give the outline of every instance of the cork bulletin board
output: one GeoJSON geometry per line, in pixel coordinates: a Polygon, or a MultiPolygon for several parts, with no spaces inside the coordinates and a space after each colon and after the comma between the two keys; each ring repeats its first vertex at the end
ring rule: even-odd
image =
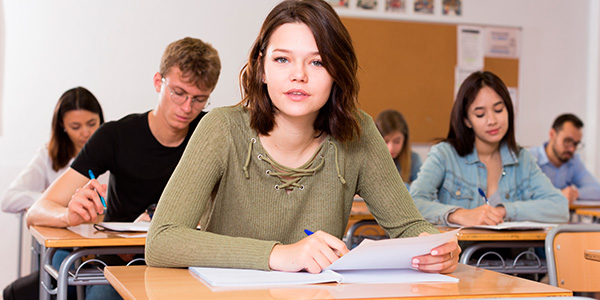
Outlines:
{"type": "MultiPolygon", "coordinates": [[[[361,87],[359,95],[359,107],[374,118],[384,109],[395,109],[403,113],[409,125],[412,143],[431,143],[437,138],[442,138],[447,135],[450,113],[454,98],[454,75],[457,62],[457,24],[424,23],[392,20],[367,19],[343,17],[342,20],[352,36],[360,67],[358,74],[361,87]]],[[[484,69],[495,73],[510,87],[518,87],[518,59],[494,58],[485,57],[484,62],[484,69]]]]}

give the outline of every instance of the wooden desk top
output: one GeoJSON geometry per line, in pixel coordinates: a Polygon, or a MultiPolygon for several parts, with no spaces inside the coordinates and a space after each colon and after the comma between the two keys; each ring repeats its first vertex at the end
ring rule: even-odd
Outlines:
{"type": "Polygon", "coordinates": [[[366,220],[375,220],[373,216],[368,209],[365,202],[363,201],[355,200],[353,203],[351,212],[349,218],[349,222],[355,221],[366,220]]]}
{"type": "Polygon", "coordinates": [[[596,200],[577,200],[572,203],[569,204],[569,209],[572,210],[578,209],[581,208],[600,208],[600,201],[596,200]]]}
{"type": "Polygon", "coordinates": [[[145,237],[125,237],[128,236],[139,236],[140,233],[116,233],[96,230],[92,224],[82,224],[77,226],[66,228],[57,228],[41,226],[31,226],[29,230],[39,243],[48,248],[79,247],[98,247],[121,246],[145,246],[145,237]]]}
{"type": "Polygon", "coordinates": [[[585,215],[589,216],[600,217],[600,208],[579,208],[575,210],[575,213],[579,215],[585,215]]]}
{"type": "Polygon", "coordinates": [[[144,266],[107,266],[103,274],[124,299],[308,299],[341,299],[350,298],[371,299],[435,299],[514,297],[572,296],[571,291],[544,284],[475,267],[459,264],[458,269],[452,274],[460,279],[459,283],[413,284],[331,284],[301,285],[290,287],[286,287],[246,289],[220,289],[214,291],[198,277],[190,273],[187,269],[155,268],[144,266]]]}
{"type": "Polygon", "coordinates": [[[600,262],[600,250],[585,250],[584,252],[584,256],[586,259],[600,262]]]}
{"type": "MultiPolygon", "coordinates": [[[[458,241],[544,241],[550,229],[530,230],[492,230],[484,229],[464,228],[459,231],[458,236],[458,241]]],[[[436,226],[436,227],[441,233],[457,229],[452,227],[436,226]]]]}

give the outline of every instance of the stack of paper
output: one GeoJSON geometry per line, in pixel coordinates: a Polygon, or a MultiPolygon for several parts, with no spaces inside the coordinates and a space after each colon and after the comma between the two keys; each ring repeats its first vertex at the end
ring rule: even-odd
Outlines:
{"type": "Polygon", "coordinates": [[[458,282],[457,278],[439,274],[425,273],[411,269],[411,261],[413,257],[429,253],[432,249],[449,241],[457,234],[458,230],[454,230],[449,232],[421,237],[380,240],[365,240],[358,246],[332,264],[319,274],[313,274],[305,272],[287,272],[218,268],[190,267],[190,271],[196,274],[212,286],[265,286],[322,283],[327,282],[350,283],[398,283],[421,282],[458,282]]]}
{"type": "MultiPolygon", "coordinates": [[[[466,226],[462,226],[462,228],[476,228],[481,229],[502,230],[540,230],[544,229],[558,226],[557,224],[549,223],[543,223],[528,221],[521,221],[519,222],[505,222],[495,225],[484,225],[466,226]]],[[[452,226],[455,227],[457,226],[452,226]]]]}

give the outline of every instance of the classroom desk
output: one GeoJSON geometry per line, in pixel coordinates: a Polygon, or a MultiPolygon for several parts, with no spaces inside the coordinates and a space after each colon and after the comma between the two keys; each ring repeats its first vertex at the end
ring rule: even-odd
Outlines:
{"type": "Polygon", "coordinates": [[[40,299],[49,299],[51,295],[56,294],[59,300],[66,299],[68,285],[108,284],[105,279],[96,277],[76,278],[68,274],[71,267],[81,258],[88,255],[103,254],[144,253],[145,237],[125,237],[128,236],[135,236],[135,233],[128,234],[124,233],[114,233],[98,231],[93,228],[93,224],[84,224],[67,229],[65,228],[56,228],[41,226],[30,226],[30,232],[41,247],[40,264],[40,299]],[[61,248],[76,248],[64,259],[58,271],[52,265],[52,258],[55,252],[61,248]],[[57,281],[57,288],[51,289],[50,285],[50,276],[54,277],[57,281]]]}
{"type": "Polygon", "coordinates": [[[586,259],[600,262],[600,250],[585,250],[584,252],[584,256],[586,259]]]}
{"type": "Polygon", "coordinates": [[[246,289],[226,289],[218,288],[213,290],[198,277],[190,273],[187,269],[157,268],[142,266],[110,266],[104,269],[105,277],[124,299],[260,299],[345,299],[349,298],[364,299],[427,299],[484,298],[509,297],[529,297],[572,296],[571,291],[556,287],[475,267],[460,264],[453,275],[459,278],[459,283],[411,284],[333,284],[299,285],[283,287],[246,289]]]}
{"type": "Polygon", "coordinates": [[[569,208],[570,210],[574,210],[582,208],[600,208],[600,201],[596,200],[577,200],[572,203],[569,204],[569,208]]]}
{"type": "MultiPolygon", "coordinates": [[[[464,228],[459,231],[457,238],[461,242],[472,242],[466,247],[462,251],[459,262],[465,264],[469,264],[504,273],[519,273],[538,274],[547,272],[547,267],[544,260],[540,259],[535,253],[527,251],[523,252],[513,259],[507,261],[496,254],[495,249],[506,248],[519,248],[544,247],[545,238],[550,229],[530,230],[516,230],[512,231],[506,230],[492,230],[468,228],[464,228]],[[494,264],[486,264],[491,261],[485,261],[481,258],[475,263],[470,260],[477,250],[486,249],[495,252],[490,252],[487,256],[488,259],[498,259],[499,263],[494,264]],[[525,259],[527,254],[535,258],[533,259],[525,259]]],[[[440,232],[444,232],[456,229],[452,227],[436,226],[440,232]]]]}
{"type": "MultiPolygon", "coordinates": [[[[462,242],[471,242],[463,251],[460,258],[460,262],[466,264],[471,264],[499,272],[510,273],[527,273],[532,274],[547,273],[547,268],[545,262],[536,255],[530,252],[530,256],[535,258],[532,260],[525,260],[526,253],[512,260],[508,261],[494,253],[487,254],[488,261],[470,261],[475,252],[481,249],[516,248],[544,247],[544,242],[549,229],[524,231],[520,230],[510,231],[500,231],[480,229],[464,228],[458,233],[458,240],[462,242]],[[488,260],[497,258],[498,262],[488,260]]],[[[355,200],[352,209],[349,219],[349,224],[344,239],[349,249],[353,244],[353,236],[357,233],[359,228],[365,226],[373,226],[378,227],[376,222],[364,202],[355,200]]],[[[453,230],[457,228],[441,226],[435,226],[442,232],[453,230]]],[[[379,234],[384,234],[382,229],[379,234]]]]}
{"type": "Polygon", "coordinates": [[[600,208],[579,208],[575,210],[575,212],[576,214],[581,215],[591,216],[597,219],[600,217],[600,208]]]}

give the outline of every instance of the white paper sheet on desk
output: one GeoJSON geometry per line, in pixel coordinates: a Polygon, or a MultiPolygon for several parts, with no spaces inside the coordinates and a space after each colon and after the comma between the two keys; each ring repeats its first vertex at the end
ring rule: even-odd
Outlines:
{"type": "Polygon", "coordinates": [[[528,221],[522,221],[518,222],[505,222],[495,225],[487,225],[465,226],[461,228],[465,228],[490,229],[493,230],[540,230],[553,227],[557,227],[558,225],[554,223],[543,223],[528,221]]]}
{"type": "Polygon", "coordinates": [[[325,270],[317,274],[313,274],[305,272],[288,272],[241,269],[217,268],[190,267],[189,270],[200,277],[210,285],[212,291],[223,291],[235,289],[260,288],[275,286],[299,285],[323,283],[415,283],[420,282],[455,283],[459,281],[457,278],[440,274],[430,273],[426,273],[411,269],[389,269],[367,270],[353,270],[339,271],[325,270]],[[213,287],[221,287],[221,289],[216,289],[213,287]]]}
{"type": "Polygon", "coordinates": [[[377,240],[372,240],[366,239],[360,244],[345,255],[326,268],[330,270],[351,270],[374,269],[396,269],[411,268],[411,261],[413,257],[429,253],[432,249],[449,241],[458,233],[459,229],[443,233],[411,238],[400,238],[377,240]]]}
{"type": "Polygon", "coordinates": [[[411,260],[415,256],[429,253],[432,249],[449,241],[456,235],[459,229],[452,231],[420,237],[410,238],[403,238],[373,241],[374,240],[364,240],[361,244],[339,259],[319,274],[313,274],[305,272],[284,272],[241,269],[189,267],[189,270],[199,276],[212,286],[223,287],[250,287],[305,284],[330,282],[349,283],[402,283],[425,282],[458,282],[457,278],[439,274],[425,273],[411,269],[411,260]]]}
{"type": "Polygon", "coordinates": [[[150,226],[150,222],[135,222],[137,223],[129,222],[102,222],[95,225],[94,228],[99,229],[96,227],[101,227],[105,230],[120,232],[147,232],[150,226]]]}

